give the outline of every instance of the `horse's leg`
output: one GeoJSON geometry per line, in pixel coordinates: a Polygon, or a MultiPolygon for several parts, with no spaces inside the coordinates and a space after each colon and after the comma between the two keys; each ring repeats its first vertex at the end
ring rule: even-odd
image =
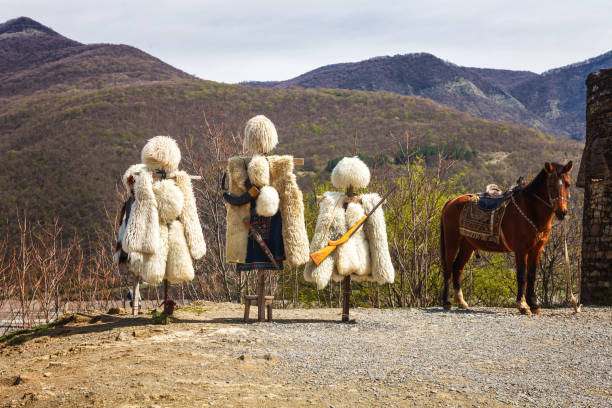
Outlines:
{"type": "Polygon", "coordinates": [[[527,278],[526,301],[529,306],[532,313],[537,314],[541,314],[541,309],[538,303],[537,298],[535,291],[535,284],[537,268],[539,261],[540,256],[543,248],[543,244],[539,244],[533,249],[528,253],[527,260],[527,278]]]}
{"type": "Polygon", "coordinates": [[[453,262],[459,248],[461,237],[457,231],[445,227],[443,223],[441,225],[441,256],[442,268],[444,279],[444,285],[442,299],[443,306],[445,310],[450,310],[452,306],[449,294],[449,288],[453,272],[453,262]]]}
{"type": "Polygon", "coordinates": [[[521,314],[530,315],[531,313],[530,309],[525,299],[526,276],[526,254],[515,252],[516,273],[517,277],[517,296],[516,301],[517,307],[521,314]]]}
{"type": "Polygon", "coordinates": [[[464,267],[471,257],[474,251],[474,248],[467,240],[463,239],[460,245],[459,252],[453,264],[453,283],[455,292],[454,296],[454,300],[458,305],[462,309],[468,309],[469,307],[465,301],[463,297],[462,291],[460,286],[462,273],[463,273],[464,267]]]}

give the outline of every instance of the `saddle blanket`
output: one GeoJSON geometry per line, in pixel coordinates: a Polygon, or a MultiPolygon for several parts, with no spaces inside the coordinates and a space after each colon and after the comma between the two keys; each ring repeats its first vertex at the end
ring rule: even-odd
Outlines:
{"type": "Polygon", "coordinates": [[[506,207],[510,201],[506,200],[500,207],[492,211],[487,211],[480,209],[478,204],[479,198],[477,195],[472,195],[470,199],[465,205],[460,215],[459,231],[461,235],[476,239],[493,242],[499,244],[500,240],[501,226],[506,207]]]}

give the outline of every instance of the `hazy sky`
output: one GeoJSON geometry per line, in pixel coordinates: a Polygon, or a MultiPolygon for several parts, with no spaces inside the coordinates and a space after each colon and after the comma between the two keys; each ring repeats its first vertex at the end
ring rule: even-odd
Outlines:
{"type": "Polygon", "coordinates": [[[70,38],[85,43],[122,43],[137,47],[189,73],[205,79],[227,82],[288,79],[320,66],[333,63],[357,61],[376,56],[428,52],[459,65],[524,70],[540,72],[596,56],[612,49],[612,1],[486,0],[352,1],[221,1],[61,0],[0,0],[0,18],[2,22],[20,16],[28,16],[70,38]]]}

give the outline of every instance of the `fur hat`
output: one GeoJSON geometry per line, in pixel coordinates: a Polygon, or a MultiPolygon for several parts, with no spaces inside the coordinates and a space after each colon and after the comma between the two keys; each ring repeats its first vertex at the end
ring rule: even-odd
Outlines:
{"type": "Polygon", "coordinates": [[[181,159],[181,152],[175,140],[167,136],[155,136],[149,140],[143,148],[141,154],[141,161],[151,169],[162,169],[169,173],[177,170],[181,159]]]}
{"type": "Polygon", "coordinates": [[[356,156],[354,157],[345,157],[339,161],[332,171],[331,180],[333,185],[337,188],[345,189],[352,185],[355,188],[366,188],[370,181],[370,172],[366,164],[356,156]]]}
{"type": "Polygon", "coordinates": [[[139,176],[141,171],[147,167],[143,164],[136,164],[131,166],[125,171],[125,172],[122,178],[122,181],[125,187],[128,192],[132,192],[131,191],[132,186],[128,184],[128,180],[131,175],[134,179],[134,183],[138,177],[139,176]]]}
{"type": "Polygon", "coordinates": [[[274,124],[266,117],[261,114],[250,119],[245,126],[244,143],[244,149],[253,154],[266,154],[272,151],[278,143],[278,136],[274,124]]]}

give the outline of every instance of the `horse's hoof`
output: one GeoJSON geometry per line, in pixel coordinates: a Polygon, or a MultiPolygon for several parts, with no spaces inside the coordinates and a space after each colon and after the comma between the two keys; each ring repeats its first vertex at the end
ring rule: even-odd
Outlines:
{"type": "Polygon", "coordinates": [[[540,307],[535,307],[537,308],[531,308],[530,310],[532,314],[537,315],[541,315],[542,313],[542,311],[540,307]]]}
{"type": "Polygon", "coordinates": [[[458,305],[458,307],[464,310],[468,310],[469,309],[469,305],[465,302],[460,302],[458,305]]]}
{"type": "Polygon", "coordinates": [[[451,310],[452,306],[453,305],[449,302],[450,303],[444,303],[443,305],[443,309],[446,310],[451,310]]]}
{"type": "Polygon", "coordinates": [[[529,308],[519,308],[520,313],[523,315],[530,315],[532,314],[529,308]]]}

